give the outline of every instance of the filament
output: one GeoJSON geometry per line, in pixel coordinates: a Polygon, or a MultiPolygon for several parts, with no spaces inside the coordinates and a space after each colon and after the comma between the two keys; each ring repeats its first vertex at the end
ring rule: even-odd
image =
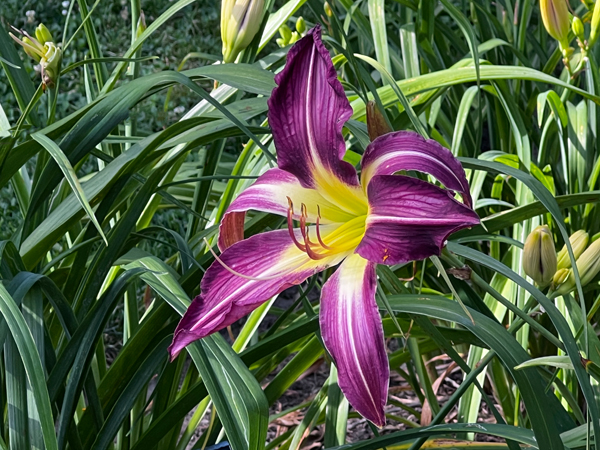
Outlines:
{"type": "Polygon", "coordinates": [[[320,207],[321,206],[317,205],[317,209],[318,213],[317,212],[316,227],[316,233],[319,243],[323,248],[331,250],[330,249],[332,248],[325,244],[321,236],[320,231],[320,222],[321,216],[320,207]]]}
{"type": "Polygon", "coordinates": [[[299,242],[296,237],[293,226],[293,203],[289,196],[287,197],[289,206],[287,216],[288,230],[293,242],[300,251],[306,252],[306,247],[299,242]]]}

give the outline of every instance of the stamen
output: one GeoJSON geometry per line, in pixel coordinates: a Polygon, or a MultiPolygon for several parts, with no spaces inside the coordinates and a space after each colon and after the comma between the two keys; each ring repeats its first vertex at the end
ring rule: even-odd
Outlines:
{"type": "Polygon", "coordinates": [[[259,281],[269,281],[274,279],[281,278],[282,274],[278,274],[270,277],[254,277],[242,274],[236,271],[230,267],[222,261],[212,248],[206,238],[204,238],[204,242],[211,253],[214,257],[226,270],[235,275],[245,279],[259,281]]]}
{"type": "Polygon", "coordinates": [[[301,232],[306,244],[306,207],[304,203],[303,204],[302,202],[301,207],[300,228],[301,232]]]}
{"type": "Polygon", "coordinates": [[[304,239],[306,252],[309,257],[314,260],[324,259],[326,256],[313,251],[312,247],[314,244],[310,241],[309,232],[308,226],[306,225],[307,211],[306,206],[302,203],[301,208],[302,214],[300,220],[300,228],[302,235],[304,239]]]}
{"type": "Polygon", "coordinates": [[[306,252],[306,247],[300,243],[297,239],[295,235],[293,224],[293,203],[289,196],[287,197],[289,206],[287,216],[288,230],[293,242],[300,251],[306,252]]]}
{"type": "Polygon", "coordinates": [[[317,205],[317,213],[318,211],[316,222],[316,233],[319,244],[324,248],[329,250],[332,248],[327,245],[324,242],[321,236],[320,231],[320,220],[321,218],[320,207],[321,206],[317,205]]]}

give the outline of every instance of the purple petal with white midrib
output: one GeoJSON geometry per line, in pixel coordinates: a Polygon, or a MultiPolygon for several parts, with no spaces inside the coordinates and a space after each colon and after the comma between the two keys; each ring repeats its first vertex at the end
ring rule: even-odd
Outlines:
{"type": "Polygon", "coordinates": [[[321,297],[320,325],[324,344],[334,360],[338,371],[338,384],[351,405],[363,416],[381,428],[385,423],[384,407],[386,403],[389,380],[389,365],[386,352],[381,319],[375,300],[376,281],[375,264],[363,259],[359,255],[353,254],[347,258],[323,286],[321,297]]]}
{"type": "MultiPolygon", "coordinates": [[[[233,270],[246,276],[260,278],[260,280],[241,277],[227,270],[220,262],[216,261],[211,265],[204,275],[201,282],[201,294],[194,299],[175,330],[174,338],[169,350],[173,358],[188,344],[211,334],[231,324],[248,314],[267,300],[287,288],[301,283],[310,276],[340,262],[343,257],[339,255],[317,261],[310,259],[307,255],[296,248],[287,230],[278,230],[259,234],[238,242],[227,248],[220,256],[221,261],[233,270]]],[[[297,239],[301,237],[300,231],[296,230],[297,239]]]]}
{"type": "Polygon", "coordinates": [[[448,191],[421,180],[401,175],[378,175],[371,179],[368,189],[370,212],[367,218],[365,235],[356,250],[358,254],[375,263],[392,265],[426,258],[433,255],[439,255],[448,236],[455,231],[478,224],[480,219],[473,210],[454,199],[448,191]]]}
{"type": "Polygon", "coordinates": [[[367,187],[373,177],[379,175],[389,175],[402,170],[413,170],[431,174],[447,188],[461,194],[466,205],[471,207],[472,203],[467,179],[463,167],[450,151],[433,140],[427,140],[415,132],[407,131],[398,131],[379,137],[368,146],[361,162],[362,171],[361,175],[363,186],[367,187]]]}
{"type": "Polygon", "coordinates": [[[342,133],[343,124],[352,116],[352,111],[327,50],[322,43],[320,26],[316,26],[291,48],[288,54],[286,66],[274,79],[278,87],[274,89],[268,103],[269,107],[268,118],[277,151],[277,161],[280,168],[296,175],[304,187],[316,187],[317,172],[332,174],[348,185],[359,186],[356,171],[352,165],[342,160],[346,149],[342,133]]]}

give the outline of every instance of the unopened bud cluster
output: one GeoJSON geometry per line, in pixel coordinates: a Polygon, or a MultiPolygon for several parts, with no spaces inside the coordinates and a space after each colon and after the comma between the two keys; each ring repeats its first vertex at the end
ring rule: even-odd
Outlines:
{"type": "Polygon", "coordinates": [[[10,32],[10,36],[23,47],[26,54],[30,56],[35,62],[40,64],[42,77],[42,82],[44,86],[53,87],[60,74],[60,69],[62,57],[62,50],[58,48],[50,32],[44,24],[40,24],[35,31],[35,38],[24,31],[15,29],[23,37],[20,39],[10,32]]]}
{"type": "Polygon", "coordinates": [[[276,39],[277,44],[281,47],[284,47],[292,44],[299,40],[305,34],[306,30],[306,24],[303,18],[299,17],[296,22],[296,30],[292,32],[292,30],[285,24],[281,27],[279,29],[280,38],[276,39]]]}
{"type": "MultiPolygon", "coordinates": [[[[562,248],[560,252],[556,253],[551,233],[547,226],[543,225],[538,227],[531,232],[525,243],[522,262],[525,273],[530,277],[542,288],[551,284],[551,288],[555,295],[564,295],[574,290],[576,286],[575,279],[570,257],[566,245],[562,248]]],[[[588,245],[590,238],[588,233],[583,230],[579,230],[570,236],[569,241],[572,249],[582,286],[589,284],[600,271],[600,238],[588,245]]]]}
{"type": "MultiPolygon", "coordinates": [[[[600,238],[590,244],[577,258],[576,263],[582,287],[589,284],[600,271],[600,238]]],[[[576,286],[575,279],[572,268],[569,268],[567,273],[563,273],[561,277],[556,277],[553,283],[557,295],[564,295],[574,290],[576,286]]]]}
{"type": "Polygon", "coordinates": [[[553,37],[559,44],[567,68],[569,67],[568,62],[575,49],[569,46],[574,36],[580,48],[584,58],[587,54],[588,50],[595,44],[600,34],[600,2],[584,1],[582,2],[589,11],[582,13],[582,17],[574,16],[570,13],[568,0],[540,0],[540,12],[544,26],[549,35],[553,37]],[[589,23],[589,33],[586,33],[586,28],[585,23],[589,23]]]}

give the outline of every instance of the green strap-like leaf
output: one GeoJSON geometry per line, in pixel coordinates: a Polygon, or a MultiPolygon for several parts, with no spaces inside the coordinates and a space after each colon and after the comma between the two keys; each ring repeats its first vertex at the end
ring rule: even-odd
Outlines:
{"type": "MultiPolygon", "coordinates": [[[[220,335],[215,334],[188,346],[188,351],[192,357],[200,373],[225,429],[233,450],[260,450],[264,447],[268,422],[268,404],[265,395],[257,381],[239,357],[223,339],[220,335]]],[[[188,296],[165,264],[155,257],[145,257],[127,265],[126,269],[143,267],[153,271],[140,276],[179,313],[183,314],[189,305],[190,301],[188,296]]]]}
{"type": "Polygon", "coordinates": [[[95,216],[92,208],[87,199],[75,172],[68,159],[57,144],[46,136],[39,133],[35,133],[31,137],[41,144],[49,153],[59,166],[71,188],[73,193],[91,221],[97,229],[104,242],[108,247],[108,241],[102,229],[95,216]]]}
{"type": "MultiPolygon", "coordinates": [[[[415,78],[397,81],[397,85],[407,97],[431,90],[449,86],[477,81],[476,69],[473,65],[465,66],[472,61],[464,60],[449,69],[428,73],[415,78]]],[[[501,66],[482,64],[479,68],[481,81],[496,80],[512,80],[516,79],[527,80],[550,84],[568,89],[581,95],[595,102],[600,104],[600,97],[591,94],[583,90],[537,70],[518,66],[501,66]]],[[[377,90],[383,104],[388,105],[396,101],[396,95],[391,86],[383,86],[377,90]]],[[[350,102],[354,112],[353,118],[358,119],[364,117],[366,111],[364,102],[359,98],[350,102]]]]}
{"type": "Polygon", "coordinates": [[[21,312],[10,295],[2,284],[0,284],[0,312],[3,316],[7,324],[15,343],[24,366],[27,379],[31,387],[36,406],[39,414],[44,443],[47,450],[58,450],[57,442],[54,428],[53,415],[44,377],[44,372],[34,340],[26,324],[21,312]]]}
{"type": "MultiPolygon", "coordinates": [[[[529,415],[539,448],[547,450],[564,450],[563,446],[558,435],[558,426],[550,421],[545,413],[549,408],[560,407],[554,393],[545,393],[545,384],[533,368],[515,372],[514,367],[529,359],[527,352],[523,349],[512,335],[502,326],[495,321],[474,310],[469,310],[475,322],[474,324],[457,303],[444,297],[438,297],[419,295],[389,296],[391,307],[397,312],[424,315],[434,318],[458,323],[472,332],[494,350],[510,372],[519,387],[529,415]]],[[[511,440],[520,441],[516,434],[511,440]]],[[[476,430],[464,430],[471,433],[476,430]]]]}

